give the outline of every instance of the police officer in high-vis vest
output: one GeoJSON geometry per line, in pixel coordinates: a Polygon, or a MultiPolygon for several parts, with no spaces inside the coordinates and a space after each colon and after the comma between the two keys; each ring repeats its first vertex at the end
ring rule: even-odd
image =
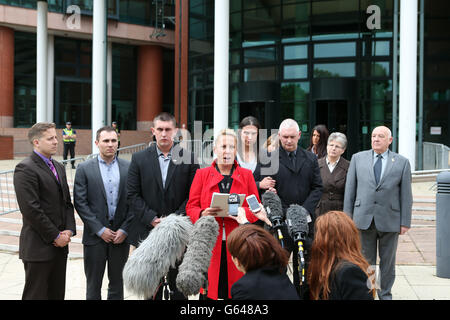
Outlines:
{"type": "MultiPolygon", "coordinates": [[[[70,150],[70,155],[71,159],[75,158],[75,151],[76,135],[76,131],[72,128],[71,123],[72,122],[66,122],[66,128],[63,129],[63,145],[64,143],[63,159],[66,160],[69,152],[70,150]]],[[[72,162],[71,160],[72,169],[75,169],[75,160],[73,160],[72,162]]]]}

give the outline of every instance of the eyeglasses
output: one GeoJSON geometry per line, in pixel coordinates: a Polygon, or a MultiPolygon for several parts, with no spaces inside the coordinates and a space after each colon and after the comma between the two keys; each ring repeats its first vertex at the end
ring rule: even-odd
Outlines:
{"type": "Polygon", "coordinates": [[[335,147],[338,149],[343,149],[343,147],[339,145],[333,144],[328,144],[328,147],[332,148],[335,147]]]}

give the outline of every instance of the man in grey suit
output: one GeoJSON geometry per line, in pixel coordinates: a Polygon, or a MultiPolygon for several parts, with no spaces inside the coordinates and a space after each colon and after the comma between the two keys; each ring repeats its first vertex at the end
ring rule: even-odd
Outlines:
{"type": "Polygon", "coordinates": [[[106,263],[108,263],[108,275],[109,279],[108,300],[118,300],[124,298],[122,272],[129,255],[129,245],[125,240],[128,234],[132,216],[129,212],[127,202],[127,178],[129,162],[116,157],[118,139],[116,131],[110,126],[98,129],[95,142],[99,150],[98,156],[79,165],[76,172],[74,186],[74,203],[77,211],[84,223],[83,241],[84,255],[84,265],[87,283],[86,290],[86,300],[101,300],[101,289],[106,263]]]}
{"type": "Polygon", "coordinates": [[[390,129],[381,125],[372,131],[372,149],[354,154],[351,160],[346,183],[344,201],[344,211],[353,219],[360,232],[363,253],[371,266],[376,266],[377,250],[377,245],[380,258],[380,286],[378,293],[379,299],[392,299],[391,289],[395,279],[395,266],[396,252],[399,234],[404,234],[410,229],[412,205],[411,170],[408,159],[389,150],[389,146],[392,142],[392,135],[390,129]]]}

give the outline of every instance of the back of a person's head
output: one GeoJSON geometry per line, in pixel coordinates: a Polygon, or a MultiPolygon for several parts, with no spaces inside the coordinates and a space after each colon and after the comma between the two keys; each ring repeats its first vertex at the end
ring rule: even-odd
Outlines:
{"type": "Polygon", "coordinates": [[[325,214],[318,217],[315,224],[315,245],[323,254],[334,253],[338,259],[342,256],[345,256],[361,250],[361,246],[360,242],[358,229],[350,217],[342,211],[330,211],[325,214]]]}
{"type": "Polygon", "coordinates": [[[367,275],[369,266],[362,253],[359,232],[356,226],[350,217],[345,213],[341,211],[330,211],[318,217],[315,223],[315,236],[311,250],[311,258],[308,275],[310,286],[311,284],[311,294],[313,299],[318,299],[320,295],[326,299],[329,292],[329,286],[328,281],[334,268],[341,266],[341,262],[349,262],[354,264],[361,268],[367,275]]]}
{"type": "Polygon", "coordinates": [[[233,230],[228,237],[227,242],[227,246],[228,250],[232,256],[238,259],[247,272],[253,270],[267,266],[279,267],[280,273],[284,272],[285,268],[288,263],[288,255],[278,242],[269,232],[258,226],[247,224],[248,225],[243,225],[233,230]]]}

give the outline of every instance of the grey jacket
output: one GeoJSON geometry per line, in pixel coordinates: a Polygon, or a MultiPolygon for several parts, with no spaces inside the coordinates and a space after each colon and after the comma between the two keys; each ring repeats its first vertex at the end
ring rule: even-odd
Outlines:
{"type": "Polygon", "coordinates": [[[362,230],[368,229],[373,219],[377,230],[381,232],[400,232],[400,226],[410,227],[412,206],[413,201],[411,183],[411,171],[408,159],[396,153],[389,151],[386,166],[383,174],[378,185],[376,185],[373,169],[373,151],[369,150],[353,154],[350,164],[347,175],[344,199],[344,210],[353,220],[358,228],[362,230]]]}
{"type": "Polygon", "coordinates": [[[103,227],[107,227],[115,231],[122,229],[129,234],[129,228],[133,218],[128,209],[127,196],[127,177],[129,165],[129,161],[118,158],[120,178],[118,201],[112,227],[109,226],[107,200],[102,178],[97,158],[93,158],[80,164],[76,171],[73,194],[75,209],[83,221],[84,225],[83,238],[82,242],[86,245],[91,245],[103,240],[95,234],[103,227]]]}

